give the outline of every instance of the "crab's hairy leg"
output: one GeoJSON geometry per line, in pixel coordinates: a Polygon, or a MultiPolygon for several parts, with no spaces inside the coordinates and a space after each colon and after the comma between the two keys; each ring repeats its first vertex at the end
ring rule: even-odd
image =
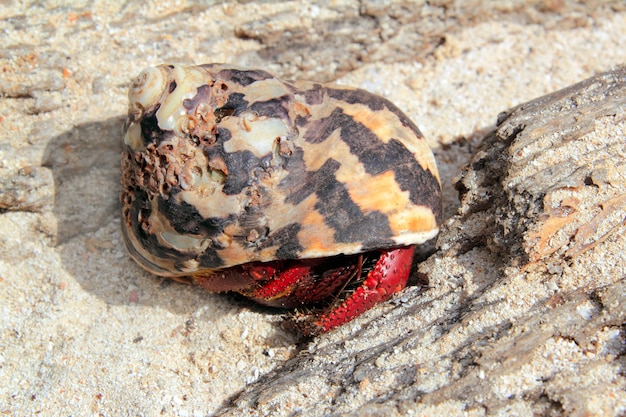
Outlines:
{"type": "Polygon", "coordinates": [[[394,294],[402,290],[407,284],[415,248],[411,246],[382,252],[381,256],[362,284],[339,305],[328,311],[322,313],[315,318],[312,324],[305,332],[312,335],[322,333],[344,324],[365,312],[373,306],[388,299],[394,294]]]}
{"type": "Polygon", "coordinates": [[[314,279],[307,282],[302,282],[295,291],[294,296],[302,305],[310,305],[328,300],[338,296],[347,285],[356,277],[361,276],[361,269],[364,256],[360,255],[355,259],[350,259],[350,261],[340,266],[335,265],[321,273],[314,276],[314,279]]]}
{"type": "Polygon", "coordinates": [[[252,294],[251,297],[257,300],[264,300],[268,301],[284,297],[288,295],[294,291],[294,286],[297,284],[310,274],[311,267],[307,265],[301,266],[293,266],[277,272],[275,276],[261,286],[255,289],[252,294]]]}

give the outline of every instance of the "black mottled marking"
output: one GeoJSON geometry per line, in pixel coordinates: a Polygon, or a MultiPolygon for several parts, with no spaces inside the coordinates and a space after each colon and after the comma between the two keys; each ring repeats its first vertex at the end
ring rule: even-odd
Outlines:
{"type": "Polygon", "coordinates": [[[303,152],[301,148],[296,147],[289,160],[286,169],[289,173],[281,182],[279,187],[285,190],[286,202],[292,204],[297,205],[310,195],[314,193],[319,189],[323,189],[332,185],[335,181],[335,173],[341,164],[337,161],[333,159],[326,160],[322,166],[316,171],[306,171],[303,159],[303,152]]]}
{"type": "Polygon", "coordinates": [[[223,188],[223,192],[228,195],[233,195],[241,193],[244,188],[252,184],[254,179],[252,173],[258,170],[264,170],[267,165],[266,158],[258,158],[250,151],[246,150],[229,153],[224,150],[224,143],[231,139],[231,132],[227,129],[218,127],[216,137],[216,142],[210,146],[204,147],[203,149],[209,159],[222,159],[225,163],[227,167],[226,179],[223,188]]]}
{"type": "Polygon", "coordinates": [[[160,212],[167,218],[171,225],[177,233],[204,236],[209,238],[213,238],[222,234],[225,227],[234,221],[233,214],[227,218],[211,217],[205,218],[200,214],[194,206],[182,201],[178,201],[175,195],[179,190],[173,189],[172,195],[167,200],[161,196],[158,197],[158,207],[160,212]]]}
{"type": "Polygon", "coordinates": [[[207,85],[203,85],[198,87],[196,95],[190,99],[183,99],[183,105],[189,112],[193,113],[200,103],[211,103],[211,87],[207,85]]]}
{"type": "Polygon", "coordinates": [[[169,86],[168,93],[171,93],[176,89],[177,85],[176,81],[174,80],[170,82],[169,86]]]}
{"type": "Polygon", "coordinates": [[[327,89],[320,84],[314,84],[312,88],[308,90],[304,91],[305,102],[309,105],[318,105],[324,102],[325,93],[327,89]]]}
{"type": "MultiPolygon", "coordinates": [[[[169,221],[175,231],[181,234],[193,234],[213,238],[223,233],[224,227],[236,220],[232,215],[225,219],[214,217],[204,219],[194,207],[185,202],[179,202],[174,198],[164,199],[159,196],[158,205],[159,209],[169,221]]],[[[160,258],[173,260],[176,269],[181,272],[185,262],[195,257],[193,252],[185,252],[160,245],[155,235],[146,235],[140,227],[136,229],[142,238],[142,243],[150,253],[160,258]]],[[[221,248],[217,241],[213,240],[213,246],[206,249],[197,259],[202,267],[211,268],[218,268],[224,265],[218,253],[221,248]]]]}
{"type": "Polygon", "coordinates": [[[352,104],[361,104],[366,106],[373,111],[379,111],[386,108],[395,115],[397,116],[402,125],[411,129],[419,139],[424,137],[418,127],[394,104],[388,100],[380,96],[368,92],[364,90],[358,89],[353,90],[345,89],[327,88],[326,90],[329,97],[352,104]]]}
{"type": "Polygon", "coordinates": [[[386,215],[378,211],[363,213],[358,206],[351,199],[345,185],[338,181],[334,177],[322,187],[318,187],[316,193],[319,199],[315,207],[323,216],[326,224],[335,230],[334,238],[338,242],[362,242],[365,250],[380,246],[390,245],[394,242],[388,238],[393,235],[386,215]]]}
{"type": "Polygon", "coordinates": [[[223,153],[222,156],[228,168],[228,173],[223,188],[223,192],[228,195],[235,195],[241,193],[244,188],[250,185],[253,181],[251,174],[254,170],[258,168],[262,169],[262,161],[258,158],[250,151],[246,150],[230,153],[223,153]]]}
{"type": "Polygon", "coordinates": [[[377,175],[388,170],[392,170],[401,189],[409,192],[410,199],[414,204],[427,206],[438,214],[437,220],[440,221],[441,191],[438,181],[432,172],[423,169],[415,159],[412,153],[398,139],[392,139],[385,143],[380,140],[377,135],[364,125],[358,122],[338,108],[333,111],[327,118],[312,122],[304,138],[307,142],[318,143],[324,140],[337,129],[341,130],[340,138],[350,147],[351,153],[357,156],[364,166],[367,173],[371,175],[377,175]]]}
{"type": "Polygon", "coordinates": [[[382,142],[374,132],[361,123],[344,113],[342,109],[336,108],[328,118],[317,120],[318,125],[311,128],[311,137],[305,134],[305,140],[315,143],[323,141],[337,129],[341,130],[341,138],[350,148],[351,153],[357,156],[364,165],[367,172],[372,175],[376,175],[397,165],[416,164],[412,153],[397,140],[393,139],[387,143],[382,142]]]}
{"type": "Polygon", "coordinates": [[[223,143],[231,139],[232,135],[230,130],[222,127],[218,127],[216,133],[216,143],[210,147],[210,150],[206,150],[210,157],[210,153],[218,151],[220,157],[225,152],[223,148],[223,143]]]}
{"type": "Polygon", "coordinates": [[[261,249],[275,246],[279,246],[276,253],[276,259],[284,260],[285,259],[297,259],[299,254],[304,248],[299,243],[297,235],[301,229],[301,224],[293,223],[276,230],[272,231],[259,247],[261,249]]]}
{"type": "Polygon", "coordinates": [[[302,127],[308,124],[311,118],[311,115],[306,115],[308,116],[297,116],[295,120],[295,125],[299,127],[302,127]]]}
{"type": "Polygon", "coordinates": [[[240,93],[233,93],[230,94],[226,103],[222,107],[215,110],[216,113],[222,110],[229,109],[234,110],[233,115],[238,116],[242,113],[248,109],[248,102],[244,98],[244,94],[240,93]]]}
{"type": "Polygon", "coordinates": [[[341,109],[337,108],[328,117],[310,122],[306,132],[303,136],[303,139],[307,142],[316,144],[324,141],[336,130],[342,128],[342,122],[344,122],[345,118],[350,116],[345,115],[341,109]]]}
{"type": "MultiPolygon", "coordinates": [[[[157,258],[173,260],[177,262],[182,262],[190,259],[194,256],[188,253],[182,252],[170,247],[165,247],[160,244],[156,235],[147,233],[145,231],[141,225],[138,214],[140,210],[146,210],[148,195],[143,191],[137,191],[136,199],[132,203],[129,209],[129,217],[131,224],[130,229],[137,238],[144,249],[157,258]]],[[[126,245],[133,256],[145,265],[156,271],[162,268],[156,265],[149,260],[144,258],[128,240],[125,235],[126,245]]],[[[144,217],[148,217],[150,213],[145,213],[144,217]]],[[[124,228],[124,236],[126,232],[124,228]]]]}
{"type": "MultiPolygon", "coordinates": [[[[417,205],[422,205],[431,208],[436,218],[437,224],[440,224],[442,220],[442,191],[439,183],[431,171],[425,170],[418,164],[411,161],[401,165],[393,166],[395,180],[403,191],[408,191],[410,200],[417,205]]],[[[400,142],[393,138],[387,145],[394,146],[403,146],[400,142]]]]}
{"type": "Polygon", "coordinates": [[[379,140],[375,134],[362,124],[357,122],[349,116],[343,114],[342,121],[341,139],[348,144],[352,153],[356,155],[363,164],[367,173],[375,175],[391,169],[394,173],[395,178],[403,191],[408,191],[410,200],[417,205],[423,205],[430,208],[436,213],[440,212],[441,191],[438,181],[431,171],[423,169],[415,159],[413,153],[409,150],[397,139],[392,139],[385,143],[379,140]]]}
{"type": "Polygon", "coordinates": [[[287,89],[290,92],[294,94],[296,93],[300,93],[301,91],[301,90],[288,81],[282,81],[282,83],[287,89]]]}
{"type": "MultiPolygon", "coordinates": [[[[312,194],[316,194],[318,198],[315,208],[323,215],[327,225],[335,230],[335,240],[339,242],[361,242],[368,248],[387,243],[391,244],[390,240],[391,230],[386,216],[380,212],[363,213],[360,209],[351,199],[347,190],[343,184],[337,181],[335,173],[340,166],[340,162],[329,158],[317,171],[299,171],[289,170],[289,175],[281,182],[280,187],[288,189],[286,202],[296,205],[312,194]]],[[[292,157],[301,158],[301,152],[296,152],[292,157]]],[[[304,166],[302,162],[295,166],[304,166]]]]}
{"type": "Polygon", "coordinates": [[[364,90],[358,89],[325,88],[329,97],[351,104],[361,104],[366,106],[373,111],[379,111],[391,103],[382,97],[375,95],[364,90]]]}
{"type": "MultiPolygon", "coordinates": [[[[195,207],[185,202],[180,202],[172,196],[166,200],[163,196],[158,196],[158,209],[169,221],[174,230],[181,234],[188,234],[199,235],[202,233],[202,229],[201,225],[204,219],[197,211],[195,207]]],[[[213,234],[216,235],[217,231],[213,234]]]]}
{"type": "Polygon", "coordinates": [[[143,141],[146,146],[151,143],[157,143],[157,144],[165,138],[167,131],[161,129],[158,124],[158,119],[156,114],[160,107],[159,103],[152,112],[147,113],[142,117],[140,122],[141,130],[143,141]]]}
{"type": "Polygon", "coordinates": [[[209,269],[224,267],[224,263],[215,249],[209,247],[195,259],[199,262],[199,266],[203,268],[211,268],[209,269]]]}
{"type": "Polygon", "coordinates": [[[228,117],[233,115],[235,111],[234,109],[226,108],[222,107],[215,110],[214,115],[215,113],[215,123],[217,124],[221,122],[225,117],[228,117]]]}
{"type": "Polygon", "coordinates": [[[283,96],[265,101],[255,102],[249,106],[249,110],[261,117],[265,116],[271,118],[280,117],[282,120],[289,121],[289,112],[288,108],[289,102],[293,97],[289,95],[283,95],[283,96]]]}
{"type": "Polygon", "coordinates": [[[246,70],[228,69],[224,69],[218,73],[216,77],[227,80],[232,81],[245,87],[257,81],[274,78],[271,74],[265,71],[261,70],[246,70]]]}

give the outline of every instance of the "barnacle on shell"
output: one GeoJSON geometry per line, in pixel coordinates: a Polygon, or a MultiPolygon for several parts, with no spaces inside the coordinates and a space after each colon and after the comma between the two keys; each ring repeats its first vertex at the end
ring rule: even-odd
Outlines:
{"type": "Polygon", "coordinates": [[[441,216],[441,193],[438,174],[433,156],[417,127],[389,101],[361,90],[309,82],[284,82],[261,70],[248,70],[220,64],[198,66],[164,65],[144,70],[132,83],[129,94],[129,112],[124,134],[122,193],[124,238],[131,254],[142,266],[159,275],[178,276],[224,268],[249,262],[324,257],[426,242],[437,234],[441,216]]]}

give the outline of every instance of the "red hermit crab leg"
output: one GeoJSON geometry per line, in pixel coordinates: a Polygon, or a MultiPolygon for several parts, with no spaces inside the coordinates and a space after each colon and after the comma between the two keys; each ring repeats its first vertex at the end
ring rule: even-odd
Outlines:
{"type": "Polygon", "coordinates": [[[275,278],[271,279],[261,287],[255,290],[252,297],[257,300],[263,300],[266,302],[271,302],[272,300],[282,298],[293,292],[294,287],[305,277],[309,275],[311,268],[310,266],[305,265],[301,266],[291,267],[277,273],[275,278]]]}
{"type": "Polygon", "coordinates": [[[312,327],[307,332],[313,334],[322,333],[349,322],[375,305],[388,299],[394,294],[404,289],[408,280],[414,252],[414,246],[400,248],[387,251],[383,251],[375,266],[369,273],[363,284],[338,306],[318,316],[314,321],[312,327]]]}

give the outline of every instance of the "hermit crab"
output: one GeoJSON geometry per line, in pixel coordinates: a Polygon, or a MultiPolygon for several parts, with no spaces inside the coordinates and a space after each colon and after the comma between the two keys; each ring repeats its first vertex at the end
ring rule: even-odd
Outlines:
{"type": "Polygon", "coordinates": [[[122,160],[122,226],[125,243],[132,257],[144,268],[157,275],[192,281],[214,292],[234,291],[265,305],[296,309],[294,320],[303,332],[314,336],[345,323],[404,288],[409,275],[415,246],[436,237],[441,219],[441,187],[434,157],[418,128],[390,101],[362,90],[310,82],[284,82],[262,70],[245,69],[219,63],[196,66],[164,65],[144,70],[132,83],[129,94],[129,110],[124,132],[122,160]]]}

